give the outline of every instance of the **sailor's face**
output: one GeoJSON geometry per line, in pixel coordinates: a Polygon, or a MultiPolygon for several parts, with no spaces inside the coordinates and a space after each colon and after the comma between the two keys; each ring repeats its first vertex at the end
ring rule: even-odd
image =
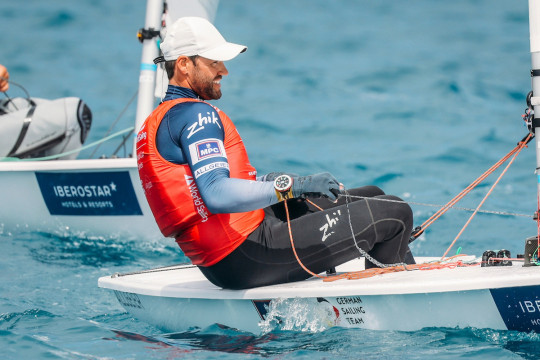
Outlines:
{"type": "Polygon", "coordinates": [[[196,64],[193,64],[190,79],[190,83],[191,87],[199,96],[205,100],[219,99],[222,95],[220,82],[223,76],[227,75],[228,71],[222,61],[215,61],[201,57],[196,58],[196,64]]]}

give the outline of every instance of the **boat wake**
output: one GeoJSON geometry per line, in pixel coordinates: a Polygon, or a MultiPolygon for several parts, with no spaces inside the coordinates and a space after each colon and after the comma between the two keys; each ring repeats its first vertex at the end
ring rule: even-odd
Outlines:
{"type": "Polygon", "coordinates": [[[264,335],[273,331],[280,330],[304,332],[315,333],[324,331],[336,325],[338,321],[338,314],[334,308],[329,302],[322,298],[282,298],[272,300],[268,307],[268,311],[264,320],[258,323],[264,335]]]}

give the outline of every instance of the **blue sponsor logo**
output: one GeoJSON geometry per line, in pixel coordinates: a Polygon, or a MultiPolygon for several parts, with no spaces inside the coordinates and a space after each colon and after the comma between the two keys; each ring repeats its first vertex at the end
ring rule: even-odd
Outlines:
{"type": "Polygon", "coordinates": [[[205,141],[197,144],[197,151],[198,159],[201,160],[206,159],[204,158],[220,155],[222,155],[219,145],[218,141],[212,140],[208,140],[210,141],[205,141]]]}
{"type": "Polygon", "coordinates": [[[501,316],[506,325],[509,330],[515,330],[525,332],[532,332],[530,331],[540,332],[540,286],[526,286],[522,287],[503,288],[495,289],[489,289],[501,316]]]}
{"type": "Polygon", "coordinates": [[[122,215],[143,215],[140,208],[128,171],[116,172],[60,173],[36,172],[36,177],[44,200],[51,215],[90,215],[99,216],[122,215]]]}

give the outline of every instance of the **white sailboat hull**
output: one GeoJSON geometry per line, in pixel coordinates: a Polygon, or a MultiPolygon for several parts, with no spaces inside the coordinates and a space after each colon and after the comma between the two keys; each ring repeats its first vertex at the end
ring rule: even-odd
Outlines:
{"type": "MultiPolygon", "coordinates": [[[[220,289],[208,282],[195,266],[172,267],[143,273],[112,277],[101,277],[98,282],[100,287],[113,290],[122,306],[135,317],[170,332],[178,332],[194,327],[203,328],[216,323],[257,333],[270,321],[282,323],[318,321],[320,325],[371,329],[412,331],[428,327],[468,327],[540,332],[540,267],[523,267],[521,262],[509,267],[463,267],[451,269],[406,271],[356,280],[342,280],[327,282],[314,278],[305,281],[237,291],[220,289]]],[[[356,260],[338,267],[338,272],[357,271],[363,267],[363,260],[356,260]]],[[[426,261],[421,258],[416,261],[426,261]]]]}
{"type": "MultiPolygon", "coordinates": [[[[0,234],[23,231],[42,232],[68,236],[97,237],[114,238],[159,239],[163,238],[152,215],[141,187],[135,158],[120,158],[118,159],[103,159],[44,161],[0,161],[0,234]]],[[[142,37],[142,51],[136,116],[135,121],[135,134],[155,106],[154,91],[160,98],[162,88],[167,84],[160,84],[158,92],[155,85],[157,67],[152,61],[158,54],[157,37],[142,37]]],[[[162,29],[162,20],[171,25],[179,16],[201,16],[212,20],[217,10],[219,0],[180,0],[168,1],[168,11],[164,18],[164,0],[147,0],[147,8],[144,29],[162,29]]]]}
{"type": "Polygon", "coordinates": [[[36,231],[71,236],[93,236],[111,238],[119,236],[147,239],[157,239],[162,238],[146,200],[138,176],[136,160],[131,158],[111,159],[46,161],[26,161],[0,162],[0,198],[2,202],[0,209],[0,225],[3,232],[36,231]]]}

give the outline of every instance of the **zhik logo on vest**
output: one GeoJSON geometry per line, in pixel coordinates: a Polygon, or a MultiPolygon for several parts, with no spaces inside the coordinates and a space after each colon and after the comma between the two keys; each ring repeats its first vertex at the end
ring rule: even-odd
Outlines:
{"type": "Polygon", "coordinates": [[[189,132],[187,138],[188,139],[189,139],[196,133],[204,129],[205,129],[205,125],[209,125],[214,124],[218,126],[221,130],[221,126],[219,122],[219,119],[214,111],[210,115],[210,112],[207,112],[207,116],[202,116],[201,112],[198,115],[198,121],[195,122],[188,127],[189,132]]]}

